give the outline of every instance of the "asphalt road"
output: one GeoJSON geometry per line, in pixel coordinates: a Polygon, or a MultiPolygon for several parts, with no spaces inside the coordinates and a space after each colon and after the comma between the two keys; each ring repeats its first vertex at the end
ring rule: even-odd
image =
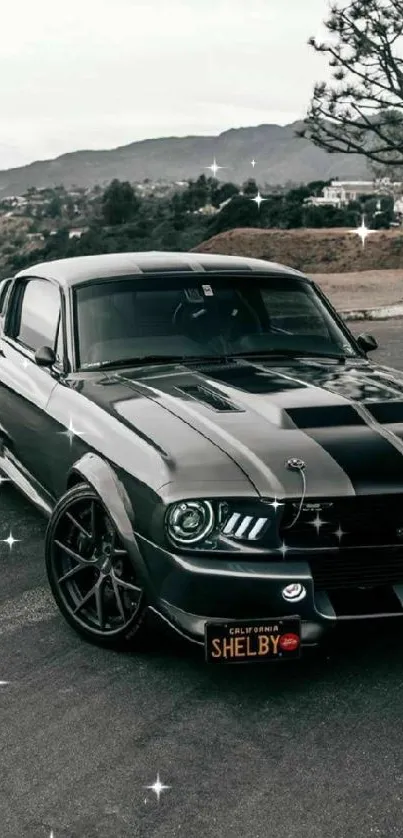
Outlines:
{"type": "MultiPolygon", "coordinates": [[[[0,539],[12,534],[17,541],[12,548],[0,541],[0,682],[0,708],[0,838],[257,838],[390,838],[403,835],[403,631],[379,628],[367,635],[353,631],[331,648],[294,666],[208,668],[197,650],[154,628],[147,647],[127,654],[104,651],[82,642],[65,624],[49,595],[43,565],[44,520],[6,483],[0,489],[0,539]],[[158,799],[146,786],[154,783],[158,775],[167,788],[158,799]]],[[[403,368],[403,321],[355,325],[354,331],[370,331],[377,336],[382,348],[373,355],[383,363],[403,368]]]]}

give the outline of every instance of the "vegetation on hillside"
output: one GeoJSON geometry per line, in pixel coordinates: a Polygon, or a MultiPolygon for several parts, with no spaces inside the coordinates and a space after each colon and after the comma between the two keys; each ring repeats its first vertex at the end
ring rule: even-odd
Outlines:
{"type": "Polygon", "coordinates": [[[363,212],[368,225],[373,228],[388,228],[393,218],[393,199],[386,197],[368,196],[341,208],[329,206],[314,206],[306,202],[307,197],[321,194],[326,182],[316,181],[302,187],[285,190],[278,189],[262,195],[264,199],[259,208],[254,199],[259,191],[255,180],[248,180],[241,188],[230,182],[223,182],[202,176],[157,195],[151,186],[141,188],[114,179],[105,189],[79,190],[69,194],[63,187],[44,190],[31,190],[23,197],[0,201],[0,271],[3,276],[42,261],[96,253],[155,250],[188,251],[217,234],[240,227],[276,229],[354,227],[359,226],[363,212]]]}

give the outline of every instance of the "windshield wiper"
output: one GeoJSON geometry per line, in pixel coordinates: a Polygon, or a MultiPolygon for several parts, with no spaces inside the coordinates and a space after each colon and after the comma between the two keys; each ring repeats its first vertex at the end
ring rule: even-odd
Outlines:
{"type": "Polygon", "coordinates": [[[230,356],[222,355],[201,356],[171,355],[156,355],[151,355],[139,356],[122,359],[100,361],[82,365],[80,369],[89,371],[93,370],[116,367],[123,367],[135,365],[138,366],[150,364],[167,363],[178,363],[182,364],[202,362],[209,363],[224,363],[230,361],[230,356]]]}
{"type": "Polygon", "coordinates": [[[286,357],[295,358],[301,357],[306,358],[320,358],[340,360],[346,361],[346,355],[338,353],[329,353],[325,352],[291,349],[284,349],[280,350],[276,349],[268,349],[264,350],[248,351],[232,353],[232,357],[249,358],[247,357],[255,358],[269,356],[282,358],[286,357]]]}
{"type": "Polygon", "coordinates": [[[292,349],[276,350],[267,349],[256,351],[231,352],[227,354],[217,355],[158,355],[160,354],[139,356],[122,359],[100,361],[82,365],[80,369],[89,371],[94,370],[118,367],[139,366],[151,364],[169,363],[176,363],[186,365],[194,363],[213,364],[222,364],[231,363],[232,360],[246,358],[263,358],[268,356],[282,358],[293,358],[304,357],[332,359],[342,361],[346,361],[346,356],[341,354],[300,350],[290,350],[292,349]]]}

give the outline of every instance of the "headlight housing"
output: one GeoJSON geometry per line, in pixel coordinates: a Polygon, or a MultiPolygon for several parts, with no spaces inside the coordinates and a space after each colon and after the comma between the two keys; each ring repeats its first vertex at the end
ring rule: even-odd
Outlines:
{"type": "Polygon", "coordinates": [[[190,545],[195,544],[204,540],[212,533],[215,525],[215,517],[213,507],[209,501],[201,500],[190,500],[173,504],[168,513],[166,519],[166,525],[167,533],[171,541],[180,545],[190,545]]]}
{"type": "Polygon", "coordinates": [[[270,543],[276,536],[276,512],[272,506],[260,501],[237,498],[225,500],[192,499],[178,501],[171,504],[166,512],[164,525],[165,535],[171,544],[182,549],[189,547],[196,550],[222,550],[226,552],[243,549],[243,545],[258,548],[269,539],[270,543]]]}

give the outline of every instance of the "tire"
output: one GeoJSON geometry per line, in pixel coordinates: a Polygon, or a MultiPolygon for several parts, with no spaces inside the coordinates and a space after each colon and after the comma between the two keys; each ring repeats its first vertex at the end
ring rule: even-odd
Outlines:
{"type": "Polygon", "coordinates": [[[129,646],[143,627],[146,610],[144,591],[138,582],[132,562],[105,507],[91,485],[81,483],[68,490],[56,504],[47,528],[45,542],[45,556],[47,576],[55,600],[64,618],[75,631],[90,642],[106,647],[129,646]]]}

